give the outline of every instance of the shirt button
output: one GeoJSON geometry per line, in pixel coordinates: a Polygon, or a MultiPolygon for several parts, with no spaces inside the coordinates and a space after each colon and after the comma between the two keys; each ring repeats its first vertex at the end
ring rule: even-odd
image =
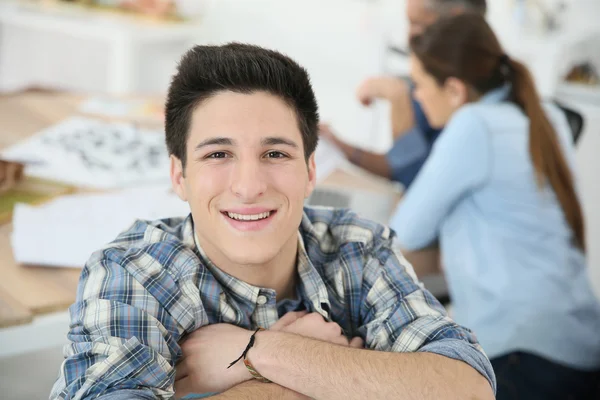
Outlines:
{"type": "Polygon", "coordinates": [[[257,299],[258,306],[259,305],[263,305],[267,303],[267,298],[263,295],[259,295],[257,299]]]}

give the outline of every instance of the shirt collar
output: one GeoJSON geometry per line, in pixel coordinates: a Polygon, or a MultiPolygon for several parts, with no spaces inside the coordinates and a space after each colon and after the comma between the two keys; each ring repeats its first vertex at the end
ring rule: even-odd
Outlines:
{"type": "Polygon", "coordinates": [[[506,100],[510,94],[511,86],[510,84],[505,84],[505,85],[491,90],[484,94],[478,101],[482,103],[489,104],[498,103],[506,100]]]}
{"type": "Polygon", "coordinates": [[[196,233],[194,229],[193,235],[196,248],[203,264],[211,273],[228,293],[231,294],[240,300],[248,303],[252,306],[256,304],[261,288],[251,285],[228,274],[216,266],[207,256],[200,244],[196,233]]]}
{"type": "MultiPolygon", "coordinates": [[[[306,249],[304,239],[300,230],[298,232],[298,252],[296,265],[299,279],[298,285],[301,285],[301,290],[296,289],[296,293],[301,294],[307,297],[313,308],[311,311],[317,312],[327,320],[330,320],[329,310],[330,306],[327,289],[319,273],[311,261],[306,249]]],[[[272,291],[272,289],[262,288],[255,286],[234,277],[221,270],[208,258],[200,245],[199,240],[193,227],[189,237],[193,237],[193,242],[200,256],[202,262],[211,273],[228,293],[245,302],[252,306],[256,305],[259,294],[262,292],[272,291]]],[[[308,220],[308,217],[304,214],[303,221],[304,226],[308,220]]],[[[314,236],[312,240],[317,239],[314,236]]]]}

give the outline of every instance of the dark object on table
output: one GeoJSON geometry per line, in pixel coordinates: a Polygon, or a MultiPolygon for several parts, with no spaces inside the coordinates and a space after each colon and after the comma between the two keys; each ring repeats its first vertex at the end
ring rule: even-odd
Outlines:
{"type": "Polygon", "coordinates": [[[594,66],[590,62],[586,62],[575,66],[568,72],[564,79],[564,80],[568,82],[584,84],[593,86],[600,85],[600,75],[594,66]]]}
{"type": "Polygon", "coordinates": [[[573,141],[575,145],[577,144],[583,129],[584,125],[584,119],[582,115],[573,109],[568,107],[556,100],[554,102],[565,114],[572,133],[573,141]]]}

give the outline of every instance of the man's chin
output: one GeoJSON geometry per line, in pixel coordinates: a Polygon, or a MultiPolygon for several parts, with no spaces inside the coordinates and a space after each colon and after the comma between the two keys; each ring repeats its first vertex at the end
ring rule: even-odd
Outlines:
{"type": "Polygon", "coordinates": [[[229,261],[238,265],[257,266],[265,265],[275,257],[277,253],[268,249],[264,246],[257,245],[251,246],[239,246],[233,249],[231,249],[227,252],[229,261]]]}

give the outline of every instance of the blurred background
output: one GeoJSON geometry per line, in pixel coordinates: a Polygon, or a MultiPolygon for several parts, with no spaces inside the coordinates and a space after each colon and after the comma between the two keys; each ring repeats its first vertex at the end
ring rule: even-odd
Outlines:
{"type": "MultiPolygon", "coordinates": [[[[67,308],[73,300],[82,258],[89,256],[88,246],[98,247],[115,236],[114,226],[127,227],[130,214],[116,215],[105,228],[106,215],[91,216],[91,210],[130,208],[153,199],[153,204],[138,209],[139,217],[151,218],[186,213],[185,205],[170,197],[163,189],[168,178],[162,145],[162,102],[179,58],[192,44],[215,44],[233,41],[248,42],[283,51],[307,68],[313,82],[324,122],[328,122],[346,142],[382,153],[391,146],[389,105],[380,101],[366,108],[356,100],[356,87],[367,77],[384,74],[401,76],[408,74],[406,2],[397,0],[180,0],[158,7],[152,1],[82,0],[0,0],[0,158],[25,167],[17,176],[26,182],[0,193],[0,397],[7,399],[46,399],[62,359],[61,347],[68,324],[67,308]],[[111,144],[139,150],[139,156],[123,160],[103,153],[108,135],[116,139],[111,144]],[[69,237],[89,238],[78,253],[65,258],[60,240],[69,237]],[[86,193],[44,210],[34,205],[76,192],[86,193]],[[109,159],[111,168],[101,169],[109,159]]],[[[579,113],[583,123],[577,145],[578,185],[587,220],[590,272],[596,294],[600,294],[600,117],[600,1],[596,0],[489,0],[487,17],[509,54],[529,65],[542,96],[560,101],[579,113]]]]}

